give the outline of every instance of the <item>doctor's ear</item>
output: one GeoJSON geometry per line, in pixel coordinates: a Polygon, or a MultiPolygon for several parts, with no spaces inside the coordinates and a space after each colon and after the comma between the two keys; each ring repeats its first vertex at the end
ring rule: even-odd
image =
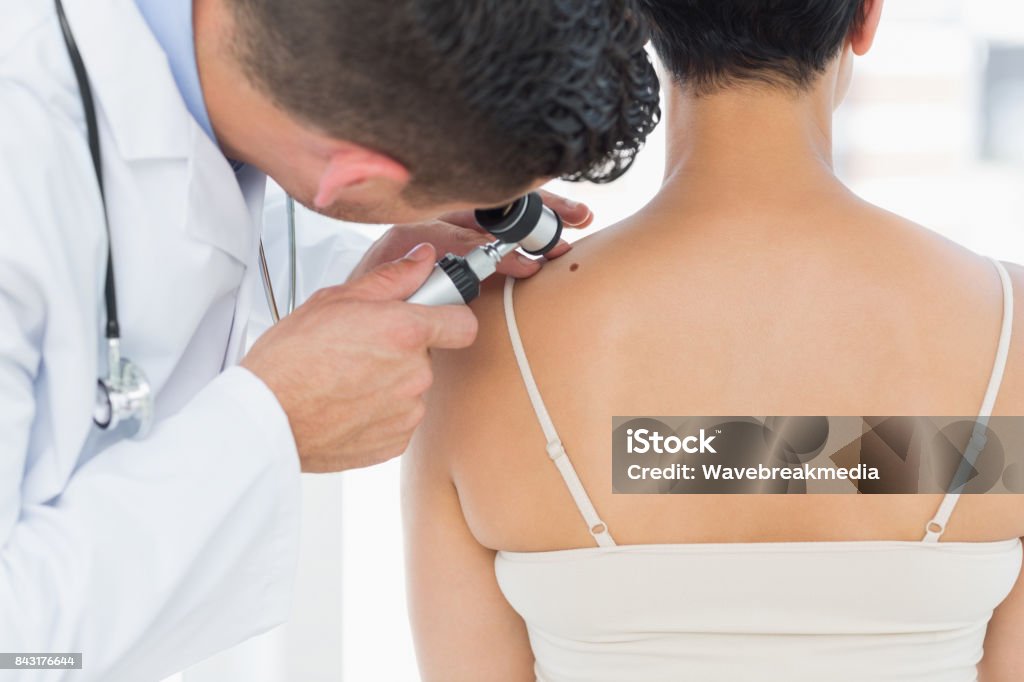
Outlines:
{"type": "Polygon", "coordinates": [[[876,36],[883,6],[883,0],[864,0],[862,10],[862,19],[850,34],[850,43],[854,54],[861,57],[870,50],[876,36]]]}
{"type": "Polygon", "coordinates": [[[347,144],[332,153],[320,176],[314,201],[315,207],[321,209],[326,208],[342,200],[345,194],[366,184],[381,182],[403,188],[410,181],[410,172],[403,164],[384,154],[353,144],[347,144]]]}

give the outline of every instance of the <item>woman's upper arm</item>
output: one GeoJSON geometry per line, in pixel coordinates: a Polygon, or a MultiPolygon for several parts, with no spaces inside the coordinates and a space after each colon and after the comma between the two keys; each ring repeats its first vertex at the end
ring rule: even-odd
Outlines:
{"type": "Polygon", "coordinates": [[[467,435],[466,429],[487,427],[465,417],[473,408],[456,403],[473,400],[452,386],[459,386],[464,378],[456,375],[471,368],[472,362],[459,356],[459,370],[448,370],[449,362],[435,362],[436,381],[429,400],[427,416],[403,460],[402,483],[409,612],[421,674],[425,682],[534,681],[533,658],[524,622],[506,601],[498,585],[494,568],[495,551],[478,543],[466,522],[448,463],[453,451],[467,435]]]}

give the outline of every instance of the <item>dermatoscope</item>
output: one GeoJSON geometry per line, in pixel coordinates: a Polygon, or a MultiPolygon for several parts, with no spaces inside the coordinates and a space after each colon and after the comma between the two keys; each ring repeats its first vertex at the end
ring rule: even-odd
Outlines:
{"type": "Polygon", "coordinates": [[[478,247],[463,257],[449,253],[436,264],[432,273],[424,283],[406,302],[432,306],[469,303],[480,295],[481,282],[494,274],[500,261],[519,247],[529,254],[539,256],[547,254],[560,242],[563,224],[558,214],[546,206],[538,193],[533,192],[503,207],[475,211],[477,224],[496,238],[493,242],[478,247]]]}
{"type": "MultiPolygon", "coordinates": [[[[113,266],[111,233],[107,210],[97,118],[89,77],[60,0],[53,0],[83,106],[88,144],[98,185],[107,235],[107,264],[104,293],[106,315],[107,373],[97,380],[93,420],[98,429],[111,430],[123,424],[131,424],[134,437],[144,438],[152,426],[154,414],[154,398],[152,389],[143,370],[121,354],[121,337],[113,266]]],[[[545,205],[538,193],[532,193],[503,207],[476,211],[475,216],[480,226],[498,239],[493,242],[477,248],[463,258],[450,254],[437,263],[430,277],[407,302],[429,305],[469,303],[479,295],[481,281],[494,274],[502,258],[521,247],[530,255],[545,255],[559,243],[562,230],[561,218],[545,205]]],[[[296,277],[296,240],[294,200],[288,196],[287,207],[289,242],[290,287],[286,311],[290,313],[295,307],[296,277]]],[[[260,268],[273,321],[278,323],[280,316],[261,239],[259,251],[260,268]]]]}
{"type": "MultiPolygon", "coordinates": [[[[546,206],[539,194],[534,192],[502,207],[476,210],[475,218],[480,227],[496,237],[496,241],[478,247],[464,257],[449,254],[440,260],[425,283],[406,302],[433,306],[469,303],[479,295],[481,282],[495,273],[498,263],[506,256],[521,247],[526,253],[539,256],[547,254],[560,242],[563,224],[558,214],[546,206]]],[[[289,275],[290,283],[286,314],[290,314],[295,307],[296,237],[294,199],[287,197],[287,209],[289,240],[289,275]]],[[[261,273],[273,323],[281,320],[261,240],[259,255],[261,273]]]]}

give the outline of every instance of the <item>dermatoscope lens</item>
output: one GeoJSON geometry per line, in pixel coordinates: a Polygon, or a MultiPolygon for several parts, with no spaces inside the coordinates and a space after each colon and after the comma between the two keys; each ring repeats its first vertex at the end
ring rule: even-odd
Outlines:
{"type": "Polygon", "coordinates": [[[510,244],[518,244],[523,250],[532,255],[544,255],[553,249],[560,241],[562,230],[562,222],[559,216],[544,204],[539,194],[535,192],[527,195],[510,204],[498,208],[478,210],[475,214],[478,224],[501,241],[510,244]]]}

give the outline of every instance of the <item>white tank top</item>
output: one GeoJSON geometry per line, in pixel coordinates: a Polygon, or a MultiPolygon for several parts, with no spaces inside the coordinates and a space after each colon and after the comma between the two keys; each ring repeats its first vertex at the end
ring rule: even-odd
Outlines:
{"type": "MultiPolygon", "coordinates": [[[[938,542],[960,494],[947,493],[918,541],[838,541],[617,545],[586,492],[560,440],[535,383],[516,324],[512,298],[514,279],[505,282],[505,314],[518,365],[546,441],[548,454],[559,471],[595,541],[596,547],[540,552],[497,552],[495,572],[503,595],[526,622],[539,682],[758,681],[800,682],[889,681],[965,682],[974,680],[992,610],[1009,594],[1022,567],[1021,539],[990,542],[938,542]]],[[[1013,324],[1013,288],[1004,264],[993,260],[1002,282],[1004,295],[1003,321],[996,360],[978,420],[987,425],[1000,387],[1010,349],[1013,324]]]]}

